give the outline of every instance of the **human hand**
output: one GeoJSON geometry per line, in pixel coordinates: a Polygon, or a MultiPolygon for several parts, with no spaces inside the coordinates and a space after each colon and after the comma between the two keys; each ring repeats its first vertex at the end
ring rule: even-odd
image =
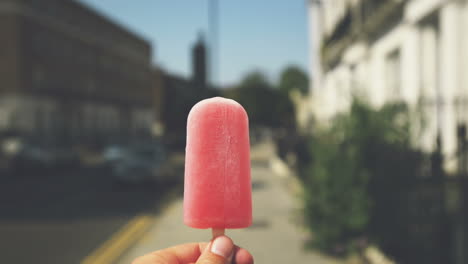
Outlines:
{"type": "Polygon", "coordinates": [[[219,236],[209,243],[192,243],[179,245],[147,254],[134,260],[132,264],[229,264],[233,263],[240,264],[253,264],[253,256],[246,250],[234,245],[231,239],[226,236],[219,236]]]}

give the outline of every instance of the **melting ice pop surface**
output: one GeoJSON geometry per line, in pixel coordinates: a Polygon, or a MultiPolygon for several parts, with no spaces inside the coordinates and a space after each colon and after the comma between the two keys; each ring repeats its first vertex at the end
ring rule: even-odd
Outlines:
{"type": "Polygon", "coordinates": [[[251,225],[252,219],[251,185],[250,166],[250,153],[248,119],[246,112],[240,104],[230,99],[216,97],[200,101],[192,108],[189,114],[187,124],[187,138],[185,168],[184,197],[184,221],[186,225],[195,228],[243,228],[251,225]]]}

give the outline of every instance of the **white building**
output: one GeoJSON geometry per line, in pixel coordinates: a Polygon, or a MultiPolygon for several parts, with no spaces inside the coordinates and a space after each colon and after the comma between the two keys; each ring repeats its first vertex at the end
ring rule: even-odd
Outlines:
{"type": "Polygon", "coordinates": [[[445,168],[452,171],[456,170],[457,126],[468,122],[468,33],[468,1],[464,0],[309,0],[309,7],[311,46],[311,74],[313,78],[312,101],[314,118],[325,124],[336,114],[348,110],[351,102],[352,95],[357,94],[366,97],[371,104],[378,107],[392,100],[403,100],[413,109],[420,107],[425,116],[426,123],[416,143],[422,150],[429,151],[435,149],[437,133],[441,135],[442,149],[446,159],[445,168]]]}

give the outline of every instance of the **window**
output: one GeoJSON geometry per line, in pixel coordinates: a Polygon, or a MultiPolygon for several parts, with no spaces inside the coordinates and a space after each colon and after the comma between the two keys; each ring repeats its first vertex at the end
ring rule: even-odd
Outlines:
{"type": "Polygon", "coordinates": [[[428,98],[433,98],[437,96],[439,92],[439,86],[438,84],[439,80],[438,75],[439,70],[438,66],[440,62],[439,60],[440,52],[439,53],[440,43],[439,36],[440,34],[438,17],[435,13],[434,15],[421,22],[420,29],[420,60],[421,70],[420,74],[422,91],[421,92],[422,96],[428,98]]]}
{"type": "Polygon", "coordinates": [[[387,98],[390,100],[402,100],[401,95],[402,97],[401,90],[401,59],[400,50],[398,49],[389,53],[386,59],[385,71],[386,75],[386,86],[387,98]]]}

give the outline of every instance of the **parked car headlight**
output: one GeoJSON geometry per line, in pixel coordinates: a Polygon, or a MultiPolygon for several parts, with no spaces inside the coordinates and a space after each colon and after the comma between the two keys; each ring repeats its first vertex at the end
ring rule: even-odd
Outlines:
{"type": "Polygon", "coordinates": [[[19,139],[8,139],[4,141],[2,145],[2,152],[8,155],[14,155],[20,152],[22,145],[19,139]]]}

